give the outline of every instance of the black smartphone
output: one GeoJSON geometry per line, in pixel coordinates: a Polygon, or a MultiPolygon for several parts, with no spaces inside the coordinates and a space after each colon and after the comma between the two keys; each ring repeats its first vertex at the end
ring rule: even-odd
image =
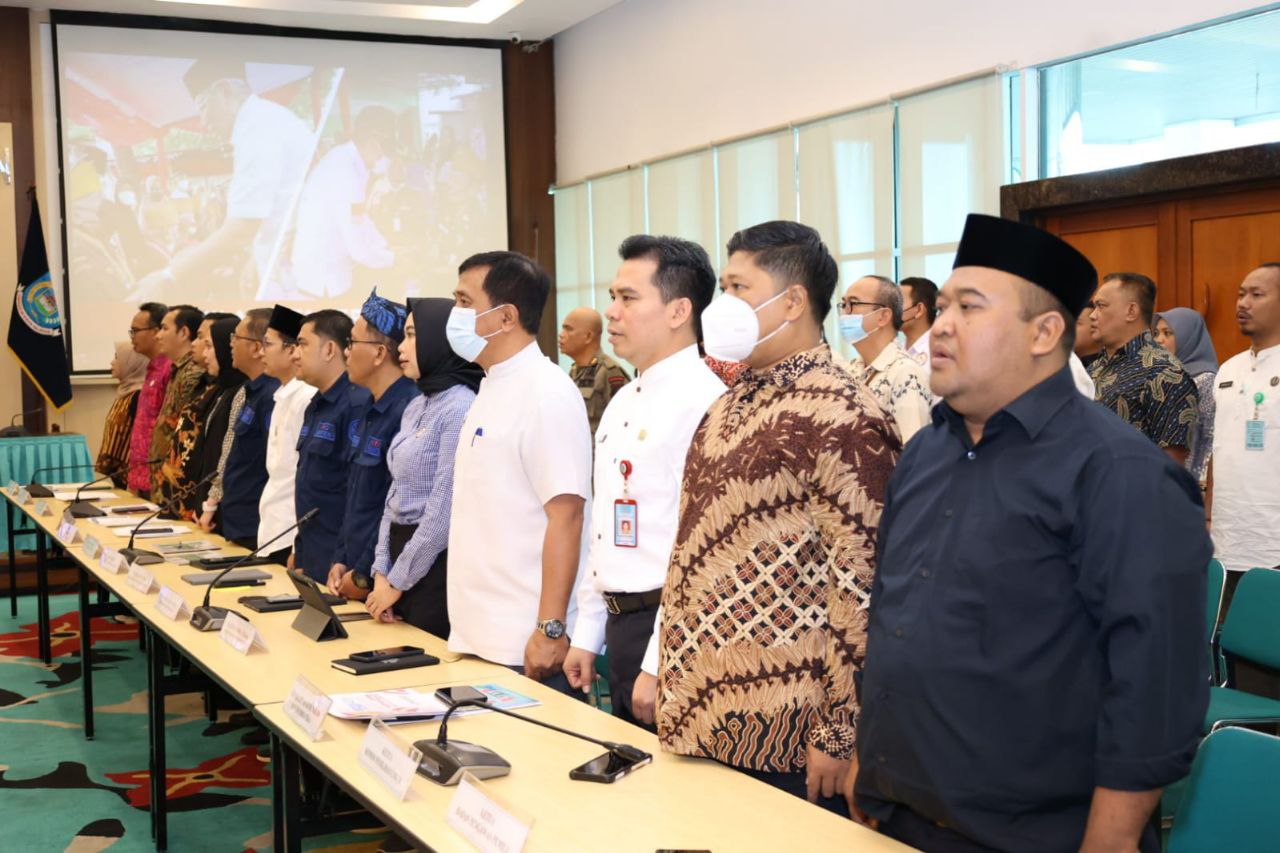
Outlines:
{"type": "Polygon", "coordinates": [[[362,662],[370,662],[422,654],[423,648],[411,646],[398,646],[353,653],[349,656],[351,660],[362,662]]]}
{"type": "Polygon", "coordinates": [[[639,753],[633,756],[614,751],[610,751],[593,759],[570,771],[569,776],[574,780],[611,783],[621,778],[634,770],[651,762],[652,756],[646,753],[639,753]]]}
{"type": "Polygon", "coordinates": [[[468,686],[452,686],[438,689],[435,693],[436,698],[450,705],[467,700],[472,700],[487,703],[489,698],[476,688],[468,686]]]}

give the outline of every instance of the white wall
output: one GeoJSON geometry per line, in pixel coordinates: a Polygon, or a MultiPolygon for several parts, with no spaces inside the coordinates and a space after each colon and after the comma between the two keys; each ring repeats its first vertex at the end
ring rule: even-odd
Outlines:
{"type": "Polygon", "coordinates": [[[1028,66],[1149,36],[1256,7],[1258,3],[1218,0],[1081,0],[1068,4],[1035,0],[1012,3],[995,0],[910,0],[891,4],[849,0],[628,0],[556,36],[557,181],[562,185],[604,171],[817,114],[831,112],[998,65],[1028,66]]]}

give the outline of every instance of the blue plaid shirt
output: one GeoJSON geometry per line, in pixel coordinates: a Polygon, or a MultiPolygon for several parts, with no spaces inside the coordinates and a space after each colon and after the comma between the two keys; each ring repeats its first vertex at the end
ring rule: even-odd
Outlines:
{"type": "Polygon", "coordinates": [[[425,577],[439,554],[447,547],[452,496],[455,451],[464,420],[476,394],[464,385],[456,385],[430,397],[418,396],[404,410],[399,431],[391,442],[387,455],[387,462],[392,478],[380,524],[372,569],[373,573],[385,575],[394,588],[403,591],[411,588],[425,577]],[[390,558],[389,544],[391,523],[419,525],[392,566],[390,558]]]}

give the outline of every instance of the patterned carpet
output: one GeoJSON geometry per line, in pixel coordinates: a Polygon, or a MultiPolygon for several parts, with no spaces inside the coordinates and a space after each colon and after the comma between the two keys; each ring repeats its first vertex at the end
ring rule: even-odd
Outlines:
{"type": "MultiPolygon", "coordinates": [[[[0,814],[6,816],[1,847],[9,850],[86,852],[109,849],[114,853],[155,850],[150,836],[145,655],[139,648],[137,626],[94,619],[92,664],[94,671],[96,738],[88,742],[83,736],[79,658],[79,623],[75,595],[58,595],[51,598],[53,664],[46,667],[38,659],[34,596],[20,597],[18,619],[10,618],[7,600],[0,618],[0,814]]],[[[170,851],[257,851],[271,848],[270,771],[239,738],[248,728],[225,711],[211,724],[203,712],[199,693],[167,698],[167,730],[170,851]]],[[[384,831],[326,836],[308,840],[304,849],[339,852],[376,850],[384,831]]]]}

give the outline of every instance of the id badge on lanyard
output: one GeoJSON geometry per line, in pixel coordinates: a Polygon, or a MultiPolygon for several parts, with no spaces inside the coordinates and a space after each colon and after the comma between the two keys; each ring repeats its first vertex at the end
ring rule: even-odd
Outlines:
{"type": "Polygon", "coordinates": [[[620,464],[620,470],[624,479],[623,492],[623,498],[614,501],[614,543],[616,547],[638,548],[638,507],[637,502],[629,497],[629,478],[633,469],[630,461],[624,460],[620,464]]]}
{"type": "Polygon", "coordinates": [[[1254,407],[1253,418],[1245,422],[1245,451],[1263,451],[1265,447],[1265,422],[1261,417],[1260,408],[1265,398],[1263,392],[1256,392],[1253,398],[1254,407]]]}

